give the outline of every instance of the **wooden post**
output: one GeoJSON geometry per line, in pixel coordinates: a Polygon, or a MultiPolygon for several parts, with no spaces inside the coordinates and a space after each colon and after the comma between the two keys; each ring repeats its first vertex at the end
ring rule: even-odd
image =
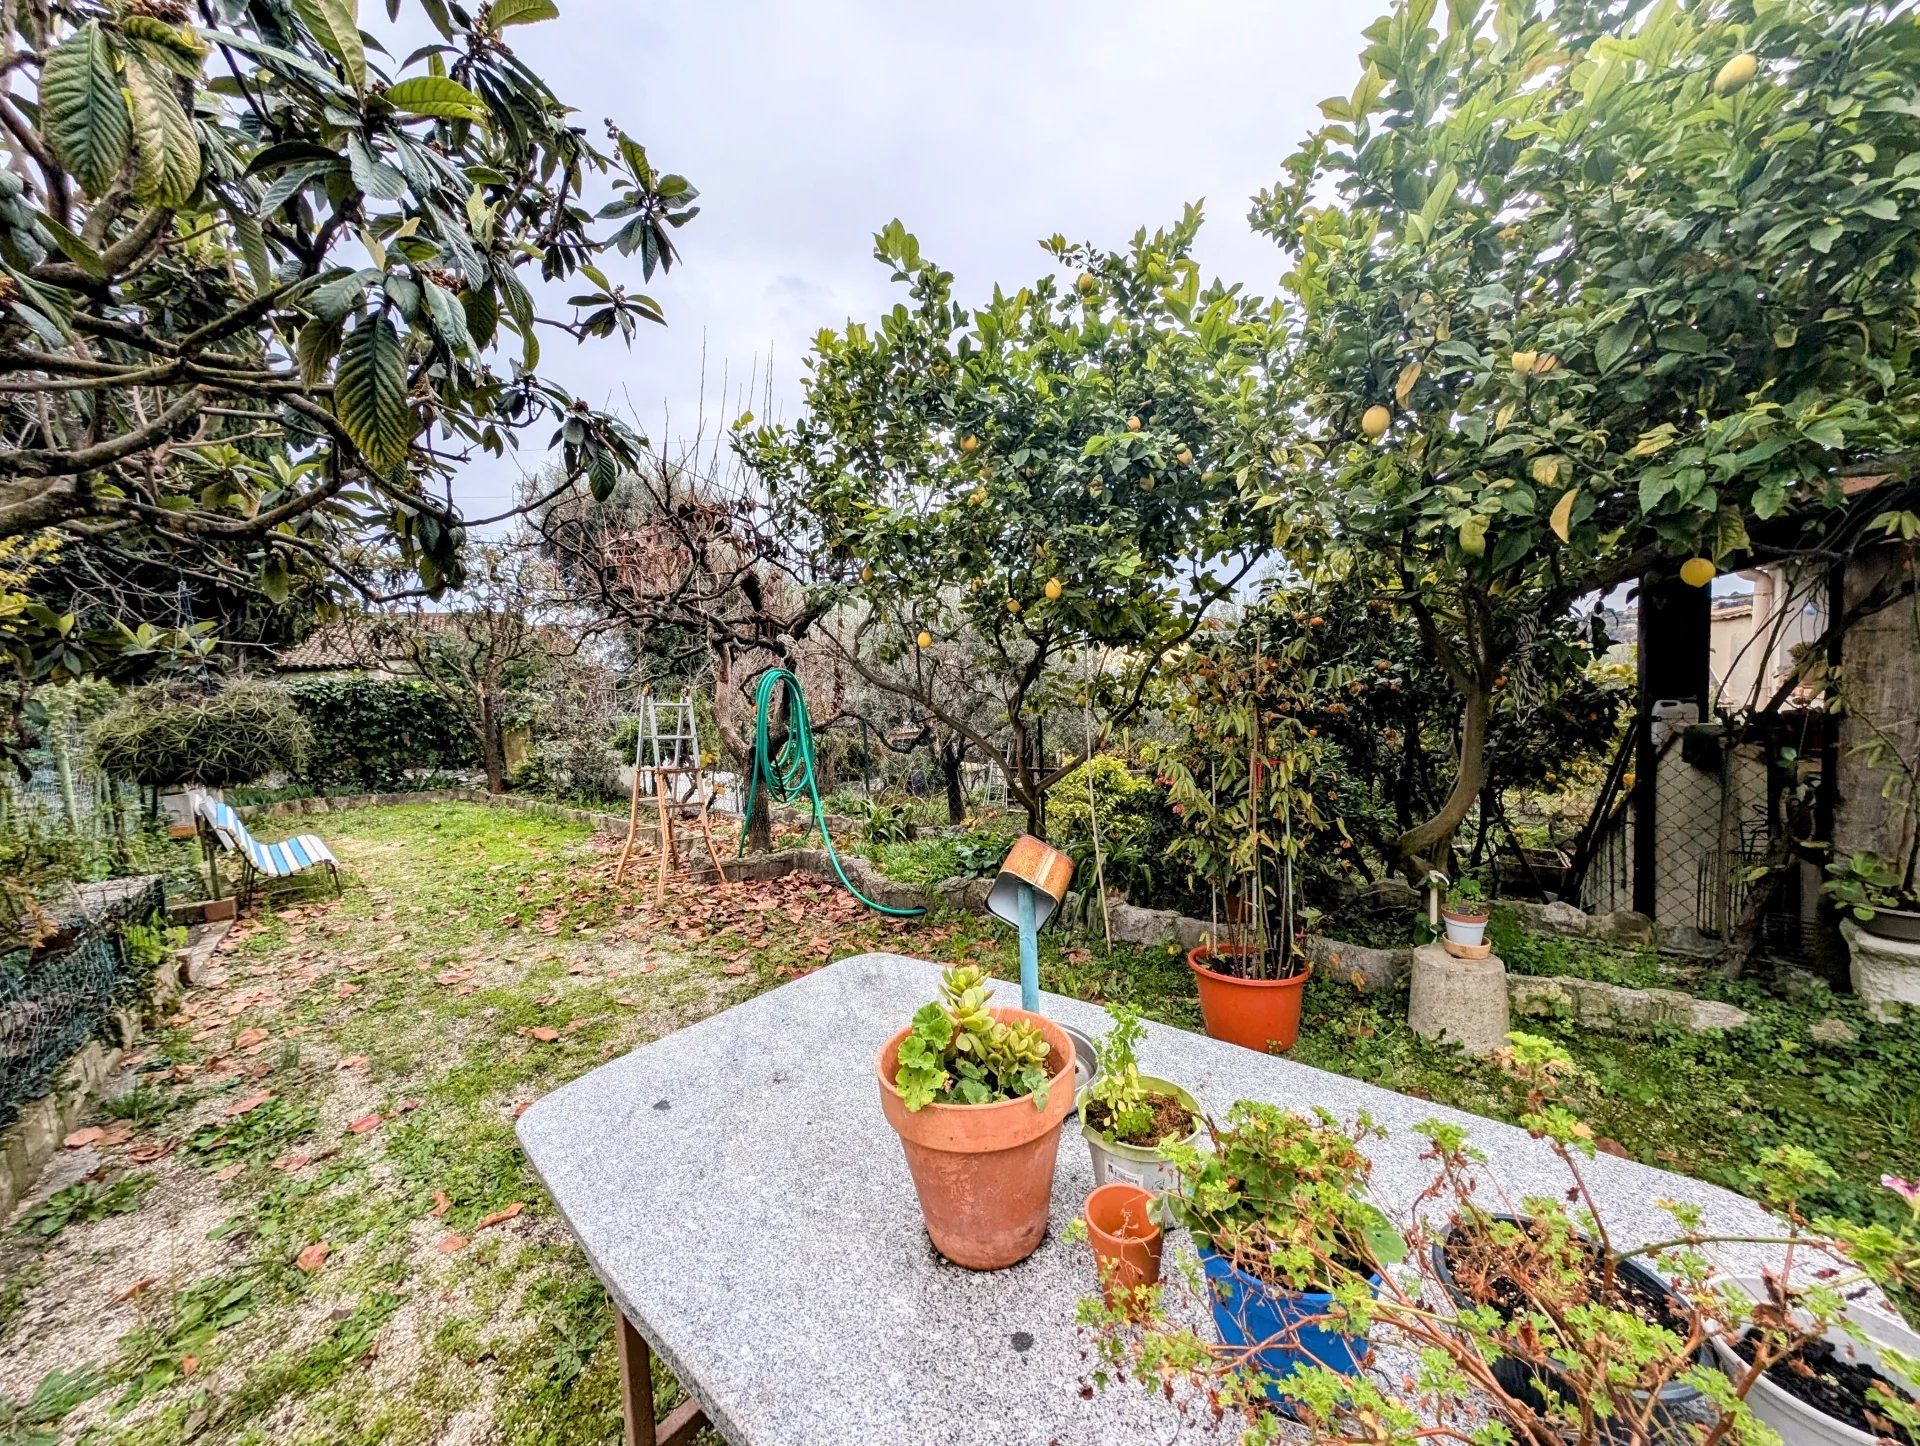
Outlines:
{"type": "Polygon", "coordinates": [[[1634,909],[1659,922],[1658,827],[1656,790],[1659,768],[1658,752],[1651,738],[1651,709],[1661,699],[1692,700],[1698,704],[1701,723],[1710,721],[1714,702],[1711,681],[1711,588],[1690,586],[1671,573],[1643,576],[1639,584],[1638,693],[1634,803],[1634,909]]]}
{"type": "Polygon", "coordinates": [[[656,1417],[653,1400],[650,1347],[615,1303],[616,1333],[621,1375],[621,1391],[625,1430],[625,1446],[687,1446],[708,1423],[704,1411],[690,1396],[663,1419],[656,1417]]]}

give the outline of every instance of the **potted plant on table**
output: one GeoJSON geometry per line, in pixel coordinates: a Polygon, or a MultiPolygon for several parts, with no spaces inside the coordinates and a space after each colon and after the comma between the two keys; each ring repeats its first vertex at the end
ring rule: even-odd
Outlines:
{"type": "Polygon", "coordinates": [[[1446,938],[1449,943],[1476,950],[1484,945],[1486,931],[1490,918],[1490,908],[1480,879],[1472,873],[1465,873],[1448,887],[1443,911],[1446,938]]]}
{"type": "Polygon", "coordinates": [[[982,970],[969,966],[950,969],[943,974],[940,998],[926,1005],[881,1048],[876,1065],[883,1110],[902,1143],[929,1235],[944,1257],[967,1268],[986,1270],[1009,1266],[1031,1255],[1045,1233],[1060,1127],[1073,1102],[1074,1046],[1062,1029],[1045,1017],[1015,1008],[991,1006],[982,970]]]}
{"type": "MultiPolygon", "coordinates": [[[[1796,1275],[1791,1258],[1781,1270],[1721,1277],[1714,1282],[1728,1326],[1712,1338],[1713,1351],[1730,1379],[1740,1388],[1755,1417],[1787,1441],[1866,1446],[1882,1441],[1920,1443],[1920,1336],[1911,1323],[1920,1313],[1920,1185],[1889,1175],[1881,1183],[1904,1199],[1908,1213],[1898,1227],[1833,1220],[1816,1221],[1816,1229],[1830,1233],[1843,1268],[1824,1260],[1796,1275]],[[1884,1308],[1859,1288],[1863,1274],[1881,1287],[1893,1308],[1884,1308]]],[[[1830,1174],[1822,1163],[1807,1157],[1798,1161],[1799,1171],[1830,1174]]]]}
{"type": "MultiPolygon", "coordinates": [[[[1481,1205],[1477,1177],[1484,1162],[1459,1123],[1432,1119],[1414,1128],[1435,1171],[1397,1223],[1359,1210],[1366,1181],[1362,1147],[1382,1133],[1367,1123],[1283,1116],[1269,1105],[1238,1105],[1209,1165],[1186,1146],[1168,1147],[1182,1165],[1182,1189],[1165,1202],[1194,1231],[1206,1271],[1188,1273],[1189,1287],[1212,1298],[1218,1340],[1205,1340],[1173,1308],[1171,1285],[1123,1310],[1083,1300],[1079,1318],[1093,1333],[1097,1384],[1126,1376],[1184,1409],[1235,1411],[1247,1419],[1246,1443],[1277,1441],[1276,1406],[1322,1442],[1411,1446],[1438,1440],[1506,1440],[1531,1446],[1778,1445],[1780,1439],[1746,1400],[1770,1369],[1796,1370],[1795,1353],[1845,1321],[1867,1268],[1899,1299],[1912,1301],[1920,1249],[1887,1227],[1808,1225],[1788,1201],[1774,1203],[1784,1222],[1757,1235],[1712,1233],[1696,1206],[1663,1200],[1677,1226],[1671,1238],[1632,1246],[1616,1238],[1589,1183],[1594,1133],[1549,1096],[1552,1077],[1570,1064],[1547,1044],[1515,1051],[1514,1068],[1539,1080],[1522,1123],[1562,1161],[1570,1186],[1561,1193],[1481,1205]],[[1735,1307],[1710,1281],[1707,1247],[1786,1248],[1784,1278],[1803,1279],[1802,1316],[1735,1307]],[[1222,1243],[1235,1247],[1227,1263],[1254,1280],[1248,1299],[1280,1297],[1283,1305],[1245,1323],[1219,1311],[1222,1243]],[[1419,1371],[1353,1370],[1365,1333],[1418,1357],[1419,1371]],[[1711,1340],[1745,1335],[1753,1351],[1743,1370],[1722,1374],[1706,1356],[1711,1340]],[[1310,1361],[1299,1354],[1309,1324],[1331,1332],[1310,1361]],[[1752,1339],[1753,1319],[1782,1328],[1752,1339]],[[1322,1320],[1286,1315],[1322,1306],[1322,1320]],[[1795,1251],[1814,1268],[1794,1271],[1795,1251]]],[[[1907,1366],[1881,1352],[1883,1388],[1867,1382],[1865,1399],[1896,1432],[1914,1429],[1907,1366]]],[[[1785,1148],[1761,1165],[1772,1179],[1807,1171],[1807,1152],[1785,1148]]]]}
{"type": "Polygon", "coordinates": [[[1083,1135],[1089,1144],[1095,1187],[1124,1182],[1155,1193],[1171,1188],[1177,1182],[1171,1166],[1160,1156],[1160,1146],[1167,1141],[1199,1142],[1206,1130],[1193,1095],[1170,1080],[1139,1073],[1136,1050],[1146,1031],[1137,1010],[1116,1004],[1107,1009],[1113,1024],[1098,1046],[1102,1073],[1079,1095],[1078,1110],[1083,1135]]]}
{"type": "Polygon", "coordinates": [[[1239,1101],[1231,1109],[1226,1125],[1212,1130],[1211,1153],[1184,1142],[1162,1147],[1178,1176],[1178,1188],[1164,1197],[1172,1220],[1193,1234],[1221,1344],[1250,1364],[1268,1395],[1278,1397],[1279,1383],[1303,1367],[1318,1366],[1342,1375],[1357,1372],[1366,1353],[1370,1304],[1385,1267],[1405,1257],[1405,1240],[1381,1210],[1365,1198],[1371,1166],[1360,1141],[1380,1133],[1365,1116],[1343,1130],[1323,1111],[1314,1118],[1257,1102],[1239,1101]]]}

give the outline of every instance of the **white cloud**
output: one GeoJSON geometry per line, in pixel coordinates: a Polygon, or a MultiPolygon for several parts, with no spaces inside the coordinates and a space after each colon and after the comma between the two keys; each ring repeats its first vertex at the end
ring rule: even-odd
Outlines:
{"type": "MultiPolygon", "coordinates": [[[[1283,159],[1318,121],[1317,101],[1354,84],[1362,28],[1378,14],[1375,0],[1215,0],[1186,4],[1085,0],[928,4],[905,0],[816,0],[804,5],[722,0],[635,4],[616,0],[561,0],[562,19],[511,33],[516,48],[597,137],[609,116],[646,144],[655,163],[685,175],[702,191],[702,214],[679,234],[683,264],[643,287],[666,309],[668,328],[648,328],[629,351],[606,339],[579,348],[546,331],[544,368],[590,401],[631,407],[652,436],[692,425],[705,349],[709,421],[732,419],[716,396],[723,367],[736,383],[771,356],[777,413],[796,410],[801,362],[815,331],[875,315],[894,302],[886,271],[871,259],[872,233],[896,215],[920,238],[924,253],[954,273],[963,303],[1039,275],[1048,261],[1034,243],[1053,232],[1110,246],[1177,217],[1184,202],[1206,197],[1209,221],[1198,248],[1204,267],[1270,294],[1282,268],[1279,252],[1244,223],[1250,195],[1279,178],[1283,159]]],[[[456,487],[469,512],[494,511],[513,489],[519,465],[480,459],[456,487]]],[[[615,278],[641,288],[638,263],[615,260],[615,278]]],[[[542,439],[531,439],[523,462],[536,466],[542,439]]]]}

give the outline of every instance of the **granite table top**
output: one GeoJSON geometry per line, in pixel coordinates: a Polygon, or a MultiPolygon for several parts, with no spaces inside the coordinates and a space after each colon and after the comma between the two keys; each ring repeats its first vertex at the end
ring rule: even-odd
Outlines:
{"type": "MultiPolygon", "coordinates": [[[[1070,1116],[1061,1141],[1047,1238],[1031,1258],[1005,1271],[978,1274],[944,1262],[927,1239],[899,1141],[882,1116],[873,1069],[878,1047],[936,992],[940,965],[878,952],[848,958],[632,1051],[535,1102],[517,1125],[524,1150],[614,1301],[702,1405],[718,1433],[739,1446],[948,1443],[952,1446],[1085,1446],[1237,1440],[1239,1430],[1124,1382],[1090,1391],[1088,1346],[1073,1323],[1076,1302],[1094,1288],[1090,1252],[1060,1239],[1091,1187],[1090,1157],[1070,1116]]],[[[1434,1117],[1463,1123],[1490,1158],[1482,1199],[1562,1192],[1570,1182],[1544,1144],[1509,1126],[1175,1028],[1149,1025],[1141,1051],[1142,1070],[1183,1082],[1208,1112],[1222,1114],[1238,1098],[1372,1115],[1390,1134],[1372,1146],[1375,1199],[1401,1216],[1431,1177],[1410,1126],[1434,1117]]],[[[1661,1197],[1696,1202],[1718,1232],[1766,1233],[1770,1220],[1753,1202],[1705,1183],[1603,1155],[1586,1172],[1616,1241],[1639,1244],[1674,1233],[1661,1197]]],[[[1098,1037],[1105,1012],[1083,1002],[1043,993],[1041,1011],[1098,1037]]],[[[1760,1264],[1749,1247],[1720,1251],[1729,1268],[1760,1264]]],[[[1018,985],[1000,984],[997,998],[1018,1000],[1018,985]]]]}

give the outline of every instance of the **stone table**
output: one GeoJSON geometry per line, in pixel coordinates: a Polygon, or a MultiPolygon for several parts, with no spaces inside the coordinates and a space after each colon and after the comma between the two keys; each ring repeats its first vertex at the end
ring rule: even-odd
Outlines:
{"type": "MultiPolygon", "coordinates": [[[[1009,1270],[980,1274],[947,1264],[929,1245],[899,1142],[882,1116],[873,1069],[878,1047],[936,992],[940,966],[894,954],[853,956],[631,1052],[534,1103],[518,1123],[521,1144],[620,1312],[629,1442],[688,1441],[703,1417],[729,1441],[764,1446],[843,1446],[850,1442],[1026,1446],[1233,1441],[1239,1436],[1125,1382],[1083,1394],[1090,1363],[1073,1322],[1075,1303],[1094,1286],[1090,1253],[1058,1238],[1092,1187],[1088,1153],[1069,1119],[1054,1182],[1048,1239],[1032,1257],[1009,1270]],[[647,1375],[649,1351],[658,1351],[693,1399],[656,1428],[647,1375]]],[[[1184,1083],[1211,1114],[1242,1098],[1371,1115],[1391,1133],[1373,1147],[1375,1199],[1401,1216],[1431,1176],[1409,1127],[1435,1116],[1464,1124],[1491,1158],[1483,1198],[1559,1193],[1569,1183],[1557,1160],[1521,1130],[1171,1027],[1148,1026],[1141,1068],[1184,1083]]],[[[1673,1233],[1660,1197],[1696,1201],[1718,1232],[1766,1233],[1771,1221],[1752,1201],[1700,1182],[1604,1155],[1588,1171],[1616,1241],[1638,1244],[1673,1233]]],[[[1106,1026],[1102,1009],[1043,993],[1042,1012],[1097,1036],[1106,1026]]],[[[1729,1250],[1723,1262],[1738,1269],[1760,1262],[1729,1250]]],[[[1017,998],[1017,985],[999,984],[998,998],[1017,998]]]]}

